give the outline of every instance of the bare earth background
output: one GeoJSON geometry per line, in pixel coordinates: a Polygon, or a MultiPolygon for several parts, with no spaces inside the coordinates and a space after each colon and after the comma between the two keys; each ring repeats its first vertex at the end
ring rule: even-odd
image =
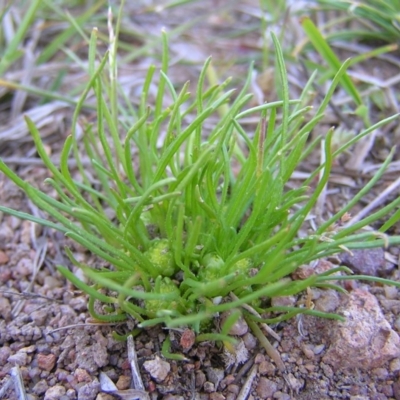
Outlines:
{"type": "MultiPolygon", "coordinates": [[[[281,340],[271,339],[286,365],[283,372],[269,359],[243,321],[237,332],[242,347],[236,359],[228,356],[216,343],[202,343],[186,349],[179,330],[169,331],[161,327],[144,330],[135,340],[142,377],[151,399],[246,399],[240,392],[246,385],[252,386],[248,399],[371,399],[375,400],[400,399],[400,296],[397,288],[359,282],[346,285],[349,295],[341,295],[329,290],[314,290],[308,295],[317,309],[346,315],[347,323],[341,323],[304,316],[272,327],[281,340]],[[159,350],[168,334],[171,338],[174,352],[185,354],[187,361],[164,360],[159,350]]],[[[12,366],[19,366],[29,399],[74,399],[87,400],[112,398],[100,391],[99,374],[102,370],[123,390],[130,388],[131,376],[125,343],[113,339],[112,332],[125,333],[134,326],[134,322],[109,326],[93,323],[88,316],[86,297],[63,279],[55,269],[56,264],[70,265],[62,250],[65,245],[70,246],[76,258],[86,264],[98,265],[99,261],[84,249],[65,239],[62,235],[6,215],[0,215],[0,387],[7,382],[12,366]]],[[[255,61],[257,71],[252,84],[254,104],[277,99],[272,52],[264,53],[258,1],[213,1],[209,0],[166,9],[141,2],[127,5],[121,38],[130,48],[121,50],[120,80],[132,102],[136,102],[149,63],[159,64],[160,45],[156,45],[162,27],[170,33],[171,63],[170,78],[178,87],[188,80],[194,84],[205,59],[212,54],[219,81],[232,75],[234,86],[240,88],[251,60],[255,61]],[[132,52],[141,54],[130,59],[132,52]]],[[[26,113],[36,122],[52,157],[57,160],[64,140],[69,133],[73,107],[62,101],[40,98],[32,92],[15,91],[3,82],[11,81],[51,91],[55,80],[64,71],[59,93],[69,93],[87,78],[77,63],[65,62],[64,53],[39,66],[34,66],[42,48],[58,33],[67,28],[64,24],[38,20],[33,26],[22,61],[5,75],[0,86],[0,155],[5,162],[13,165],[21,177],[50,192],[43,181],[49,175],[37,156],[22,117],[26,113]]],[[[400,132],[397,121],[376,133],[336,162],[325,203],[315,212],[317,217],[338,209],[360,190],[385,159],[391,147],[399,142],[400,132]]],[[[400,70],[400,52],[396,50],[390,54],[353,67],[349,75],[367,90],[376,90],[377,103],[371,106],[371,119],[375,121],[398,111],[396,100],[400,70]]],[[[278,9],[266,28],[279,33],[288,56],[288,70],[293,99],[297,96],[307,80],[309,74],[300,61],[308,60],[321,61],[311,50],[299,52],[297,63],[290,54],[301,45],[304,38],[296,11],[309,2],[295,2],[296,8],[284,13],[278,9]]],[[[399,248],[359,251],[352,257],[345,255],[302,268],[298,276],[305,276],[315,270],[322,271],[341,262],[357,272],[399,280],[399,248]]],[[[359,129],[357,118],[346,113],[346,106],[350,101],[339,89],[322,127],[335,125],[340,132],[351,134],[359,129]]],[[[0,174],[0,204],[34,213],[40,213],[4,176],[0,174]]],[[[358,207],[356,212],[362,210],[397,180],[400,167],[399,151],[379,184],[358,207]]],[[[368,44],[337,43],[335,49],[342,60],[368,50],[368,44]]],[[[84,26],[87,33],[98,24],[103,27],[108,14],[105,3],[96,16],[84,26]]],[[[70,49],[85,61],[87,47],[83,41],[71,40],[70,49]]],[[[305,178],[313,166],[305,164],[296,172],[293,181],[305,178]]],[[[286,305],[294,305],[306,301],[305,297],[276,299],[286,305]]],[[[12,388],[2,395],[4,399],[15,399],[16,395],[12,388]]],[[[400,194],[395,188],[378,206],[400,194]]],[[[13,18],[17,19],[24,9],[13,6],[13,18]]],[[[72,5],[68,12],[78,16],[83,10],[72,5]]],[[[249,119],[248,128],[250,133],[258,121],[249,119]]],[[[92,111],[87,110],[86,119],[96,118],[92,111]]],[[[331,18],[327,14],[317,16],[320,20],[331,18]]],[[[317,90],[323,94],[327,88],[322,85],[317,90]]],[[[319,154],[315,154],[315,165],[319,164],[319,154]]]]}

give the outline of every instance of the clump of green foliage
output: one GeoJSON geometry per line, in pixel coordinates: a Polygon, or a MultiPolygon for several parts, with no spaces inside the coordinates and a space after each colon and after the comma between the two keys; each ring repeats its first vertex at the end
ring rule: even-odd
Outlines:
{"type": "Polygon", "coordinates": [[[104,321],[124,321],[130,314],[144,327],[162,323],[169,327],[190,326],[197,332],[211,328],[206,324],[218,313],[248,304],[261,313],[279,311],[275,318],[263,320],[250,313],[245,315],[254,328],[258,322],[278,322],[302,312],[334,319],[338,316],[304,308],[268,306],[268,298],[298,293],[312,286],[340,288],[329,281],[356,277],[331,275],[339,271],[349,271],[342,267],[299,281],[285,279],[300,266],[342,251],[400,243],[400,237],[385,237],[384,233],[399,219],[398,211],[377,232],[362,231],[363,227],[383,218],[399,205],[400,198],[354,225],[340,229],[335,225],[374,185],[390,162],[390,156],[373,179],[341,210],[308,235],[301,238],[298,234],[327,184],[333,159],[374,130],[392,121],[396,116],[382,120],[334,150],[331,145],[334,130],[329,130],[324,138],[309,141],[310,133],[321,120],[334,90],[343,79],[348,61],[338,69],[328,92],[316,111],[308,105],[313,74],[299,99],[290,100],[283,55],[278,42],[273,35],[282,96],[280,101],[249,108],[251,72],[240,93],[228,88],[229,80],[207,88],[207,73],[211,60],[206,61],[199,76],[195,94],[188,93],[188,82],[178,92],[168,76],[168,43],[164,34],[162,67],[159,74],[155,104],[150,104],[149,93],[157,68],[150,66],[143,87],[139,107],[129,114],[118,97],[116,56],[117,41],[111,44],[110,52],[97,62],[96,57],[97,30],[93,30],[89,50],[89,79],[76,108],[72,123],[72,134],[66,139],[58,168],[51,160],[32,121],[25,118],[40,156],[53,176],[45,181],[57,191],[58,197],[52,198],[19,177],[1,160],[0,170],[18,185],[38,207],[49,215],[49,219],[42,219],[1,206],[0,211],[33,221],[60,231],[105,261],[98,270],[79,263],[69,249],[65,249],[72,263],[82,269],[93,284],[82,283],[65,265],[57,267],[61,273],[89,296],[89,310],[96,319],[104,321]],[[296,168],[321,143],[325,161],[297,188],[289,189],[287,184],[296,168]],[[89,93],[96,96],[97,122],[85,125],[82,140],[77,135],[77,121],[89,93]],[[247,132],[241,121],[250,115],[259,115],[261,121],[254,132],[247,132]],[[75,158],[80,174],[79,181],[73,178],[67,162],[71,157],[75,158]],[[101,313],[95,310],[96,300],[106,305],[101,313]],[[90,159],[91,167],[83,166],[82,157],[90,159]],[[216,121],[210,130],[206,131],[206,121],[216,121]],[[167,94],[173,103],[165,107],[167,94]],[[111,218],[106,209],[113,209],[111,218]]]}
{"type": "Polygon", "coordinates": [[[342,30],[341,32],[336,32],[332,34],[332,38],[347,40],[378,40],[390,43],[398,43],[400,39],[400,3],[396,0],[360,0],[362,1],[348,0],[335,1],[329,0],[316,0],[316,4],[320,5],[320,9],[328,11],[345,11],[348,17],[346,21],[357,20],[359,24],[357,27],[342,30]]]}

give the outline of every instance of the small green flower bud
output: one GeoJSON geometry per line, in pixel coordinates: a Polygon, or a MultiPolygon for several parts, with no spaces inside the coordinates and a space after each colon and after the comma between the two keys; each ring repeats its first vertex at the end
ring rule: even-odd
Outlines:
{"type": "MultiPolygon", "coordinates": [[[[165,310],[176,310],[178,306],[178,302],[175,300],[163,300],[154,299],[152,300],[145,300],[145,309],[151,314],[156,316],[158,311],[165,310]]],[[[160,294],[164,294],[175,293],[179,296],[179,289],[172,280],[166,277],[165,278],[161,278],[157,285],[157,289],[153,290],[154,293],[160,294]]]]}
{"type": "Polygon", "coordinates": [[[169,241],[166,239],[159,239],[154,241],[150,248],[144,254],[149,260],[153,265],[155,269],[153,276],[155,278],[160,275],[170,277],[175,273],[176,267],[173,255],[169,245],[169,241]]]}

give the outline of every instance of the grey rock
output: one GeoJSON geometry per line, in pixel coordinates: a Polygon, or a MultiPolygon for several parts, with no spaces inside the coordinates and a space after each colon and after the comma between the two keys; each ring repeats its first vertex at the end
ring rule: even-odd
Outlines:
{"type": "Polygon", "coordinates": [[[78,393],[77,399],[80,400],[94,400],[100,390],[100,385],[99,381],[96,379],[91,382],[86,384],[79,388],[78,393]]]}
{"type": "Polygon", "coordinates": [[[385,363],[392,359],[400,356],[400,340],[398,334],[392,330],[388,322],[385,318],[380,308],[376,298],[368,292],[360,289],[356,289],[345,299],[345,303],[337,311],[346,318],[345,322],[336,321],[332,323],[329,331],[331,344],[323,358],[324,362],[330,365],[335,369],[359,368],[365,370],[381,367],[385,363]]]}
{"type": "Polygon", "coordinates": [[[66,393],[66,389],[62,386],[61,385],[57,385],[48,389],[45,394],[44,399],[45,400],[58,400],[66,393]]]}

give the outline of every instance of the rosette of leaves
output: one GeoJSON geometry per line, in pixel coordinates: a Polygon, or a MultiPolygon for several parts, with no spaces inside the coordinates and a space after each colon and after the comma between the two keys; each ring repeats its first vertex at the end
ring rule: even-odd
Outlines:
{"type": "MultiPolygon", "coordinates": [[[[331,229],[377,181],[390,161],[390,156],[377,174],[349,204],[307,236],[299,238],[298,233],[327,183],[333,159],[367,134],[397,117],[390,117],[371,126],[333,152],[331,146],[333,129],[310,143],[309,134],[324,116],[324,112],[349,63],[344,64],[336,73],[330,89],[317,110],[313,111],[308,103],[313,74],[299,99],[290,100],[285,68],[281,49],[274,35],[282,100],[249,108],[252,67],[242,90],[227,89],[231,81],[207,87],[207,75],[212,60],[207,59],[199,76],[196,93],[188,93],[188,82],[178,91],[168,77],[168,44],[164,34],[162,67],[158,75],[155,104],[149,104],[150,86],[157,76],[155,67],[150,67],[144,82],[139,107],[134,110],[119,100],[116,69],[116,43],[111,47],[110,54],[96,62],[97,30],[90,40],[88,83],[77,105],[72,123],[72,134],[66,139],[58,167],[52,162],[32,121],[26,118],[38,153],[53,176],[45,181],[57,191],[57,198],[51,197],[22,179],[0,160],[0,170],[18,185],[37,206],[50,216],[44,219],[0,206],[1,211],[56,229],[83,246],[104,261],[104,267],[96,269],[79,263],[67,249],[71,263],[83,270],[91,283],[81,282],[68,266],[59,266],[58,271],[89,295],[89,310],[96,319],[107,321],[121,321],[132,315],[142,327],[162,323],[170,327],[191,326],[196,332],[211,325],[204,324],[219,313],[249,304],[261,313],[267,311],[280,312],[272,319],[263,319],[243,311],[253,327],[259,322],[277,322],[302,312],[336,319],[340,317],[304,308],[264,308],[259,300],[298,293],[313,285],[341,288],[330,283],[331,275],[344,267],[300,281],[285,279],[300,266],[347,249],[381,246],[387,243],[400,243],[400,237],[381,237],[399,218],[398,211],[376,232],[359,232],[363,226],[382,219],[399,205],[399,198],[361,222],[340,230],[331,229]],[[286,185],[297,166],[322,141],[325,161],[298,188],[288,189],[286,185]],[[83,144],[76,134],[78,119],[89,93],[95,93],[97,122],[84,126],[83,144]],[[258,115],[261,121],[254,132],[248,132],[241,121],[251,115],[258,115]],[[73,178],[68,162],[71,157],[75,159],[80,177],[79,181],[73,178]],[[95,311],[95,301],[106,305],[102,313],[95,311]],[[82,157],[90,158],[91,168],[82,165],[82,157]],[[113,209],[113,218],[109,217],[104,209],[113,209]],[[110,71],[104,73],[108,59],[110,71]],[[166,97],[173,100],[165,106],[166,97]],[[317,184],[309,188],[319,175],[317,184]]],[[[335,276],[335,280],[355,277],[335,276]]]]}

